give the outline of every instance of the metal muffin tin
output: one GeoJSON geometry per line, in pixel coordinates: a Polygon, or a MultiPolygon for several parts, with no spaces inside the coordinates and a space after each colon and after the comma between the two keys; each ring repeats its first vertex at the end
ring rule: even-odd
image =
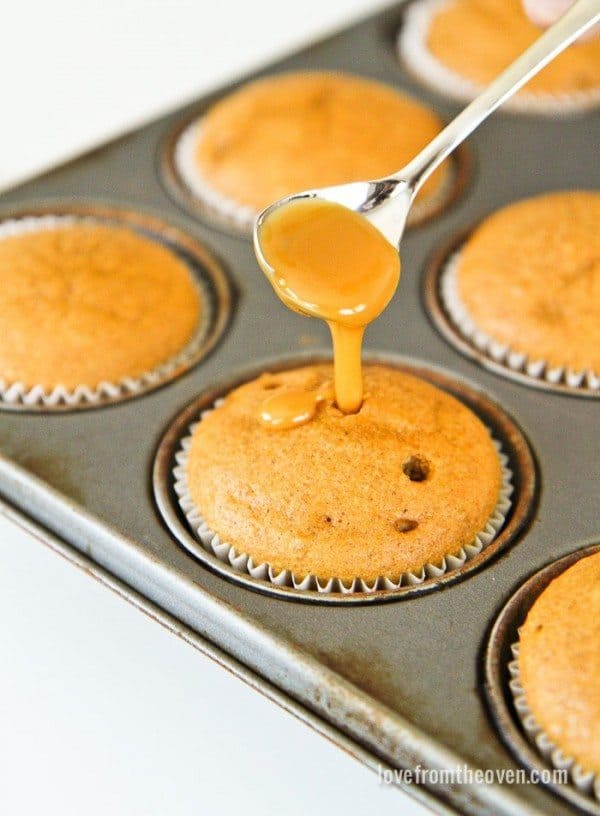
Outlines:
{"type": "MultiPolygon", "coordinates": [[[[429,323],[420,298],[422,272],[434,248],[490,211],[517,198],[558,188],[599,186],[598,114],[558,121],[499,112],[469,140],[476,167],[461,197],[436,217],[406,233],[402,251],[403,275],[396,298],[367,332],[366,348],[403,355],[452,378],[465,379],[500,405],[524,432],[536,456],[541,488],[536,515],[516,541],[463,580],[397,602],[339,606],[287,601],[245,588],[202,566],[179,544],[163,522],[153,499],[151,474],[158,443],[175,417],[196,397],[259,361],[304,350],[328,353],[326,328],[283,309],[256,265],[249,239],[225,233],[175,204],[165,188],[161,168],[166,140],[191,114],[228,91],[227,87],[0,196],[0,218],[44,203],[49,209],[92,204],[153,213],[203,243],[222,263],[239,294],[228,330],[219,344],[198,365],[165,386],[139,398],[96,410],[52,414],[0,412],[0,493],[3,511],[65,556],[371,766],[441,768],[520,768],[489,713],[483,690],[482,648],[492,619],[524,578],[544,565],[599,538],[596,500],[600,460],[591,443],[597,438],[598,402],[528,388],[480,367],[447,343],[429,323]]],[[[403,9],[396,5],[260,72],[312,68],[349,70],[403,87],[450,119],[460,107],[421,86],[397,61],[394,44],[403,9]]],[[[493,814],[575,813],[571,805],[540,786],[505,787],[477,783],[429,784],[418,786],[400,785],[441,813],[493,814]]]]}

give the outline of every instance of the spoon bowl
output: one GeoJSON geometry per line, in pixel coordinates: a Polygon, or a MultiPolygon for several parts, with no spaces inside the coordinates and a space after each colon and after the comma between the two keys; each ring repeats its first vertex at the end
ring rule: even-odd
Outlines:
{"type": "MultiPolygon", "coordinates": [[[[395,176],[376,180],[353,182],[308,190],[287,196],[270,205],[261,212],[256,220],[253,235],[255,253],[260,266],[269,280],[273,283],[275,271],[266,259],[261,242],[260,231],[266,220],[277,210],[284,206],[298,201],[310,199],[319,199],[343,206],[361,214],[376,227],[393,246],[398,247],[416,191],[406,180],[395,176]]],[[[293,305],[296,311],[306,314],[310,313],[293,305]]]]}

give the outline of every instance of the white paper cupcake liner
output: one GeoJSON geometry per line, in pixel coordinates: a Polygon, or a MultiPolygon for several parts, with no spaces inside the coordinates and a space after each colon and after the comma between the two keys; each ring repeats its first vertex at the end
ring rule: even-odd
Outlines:
{"type": "Polygon", "coordinates": [[[595,773],[584,768],[571,757],[565,754],[551,739],[541,726],[530,709],[521,681],[519,660],[520,642],[515,642],[511,647],[513,659],[508,665],[510,676],[509,686],[513,699],[515,709],[528,738],[542,756],[556,769],[568,771],[569,778],[573,785],[582,793],[600,803],[600,777],[595,773]]]}
{"type": "MultiPolygon", "coordinates": [[[[194,197],[205,206],[208,214],[221,221],[226,220],[237,230],[247,233],[251,232],[259,212],[251,207],[240,203],[218,191],[203,176],[196,158],[197,146],[202,137],[202,117],[194,121],[183,130],[174,147],[173,159],[179,177],[194,197]]],[[[457,171],[453,162],[449,160],[447,173],[436,191],[414,202],[407,220],[409,226],[422,221],[438,212],[450,199],[455,188],[457,171]]]]}
{"type": "MultiPolygon", "coordinates": [[[[471,101],[483,91],[484,87],[460,75],[443,64],[430,52],[427,46],[428,33],[432,19],[444,6],[448,5],[449,0],[417,0],[407,8],[398,36],[397,47],[399,56],[412,71],[424,82],[439,92],[465,102],[471,101]]],[[[503,107],[516,112],[555,116],[566,116],[584,112],[600,105],[600,83],[598,89],[560,94],[521,92],[507,101],[503,107]]]]}
{"type": "MultiPolygon", "coordinates": [[[[500,442],[492,438],[501,464],[502,481],[498,502],[484,529],[477,534],[470,543],[459,549],[455,554],[446,556],[437,564],[428,563],[418,572],[404,572],[397,578],[382,576],[370,581],[356,577],[349,581],[334,577],[323,579],[312,574],[298,575],[288,569],[279,570],[267,562],[255,563],[251,556],[238,550],[232,545],[224,541],[206,523],[192,498],[187,477],[187,467],[192,436],[199,423],[195,422],[189,426],[187,435],[181,439],[175,458],[176,463],[173,469],[173,486],[180,507],[194,536],[206,551],[242,574],[280,586],[323,593],[371,593],[381,590],[397,590],[402,587],[418,585],[431,578],[438,578],[444,574],[460,568],[479,554],[492,542],[503,526],[512,503],[510,498],[514,489],[512,482],[513,475],[500,442]]],[[[200,421],[222,404],[223,399],[218,399],[212,407],[201,412],[200,421]]]]}
{"type": "MultiPolygon", "coordinates": [[[[207,334],[211,321],[211,303],[203,284],[190,270],[191,277],[198,289],[203,308],[203,312],[196,332],[186,346],[179,352],[154,368],[136,377],[125,377],[116,382],[103,381],[94,386],[83,384],[70,388],[58,384],[50,390],[41,385],[28,386],[18,381],[10,382],[0,378],[0,406],[11,407],[57,409],[66,407],[73,408],[99,405],[114,402],[144,393],[171,379],[176,372],[193,364],[207,334]]],[[[34,232],[45,231],[84,222],[111,224],[113,220],[81,215],[42,215],[10,219],[0,222],[0,239],[34,232]]]]}
{"type": "Polygon", "coordinates": [[[600,373],[589,370],[577,371],[565,366],[554,367],[542,359],[536,359],[506,344],[499,342],[478,327],[460,297],[458,287],[457,273],[460,254],[459,249],[448,258],[441,272],[439,283],[439,294],[446,312],[460,335],[478,350],[495,362],[515,372],[524,374],[533,379],[544,381],[551,385],[563,385],[573,389],[581,389],[600,393],[600,373]]]}

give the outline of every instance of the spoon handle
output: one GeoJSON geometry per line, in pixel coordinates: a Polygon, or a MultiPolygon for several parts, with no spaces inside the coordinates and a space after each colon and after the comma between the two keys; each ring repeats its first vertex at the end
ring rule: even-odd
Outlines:
{"type": "Polygon", "coordinates": [[[452,151],[466,139],[478,125],[578,37],[600,19],[600,0],[577,0],[559,20],[545,32],[474,100],[419,154],[393,178],[405,181],[415,194],[430,175],[452,151]]]}

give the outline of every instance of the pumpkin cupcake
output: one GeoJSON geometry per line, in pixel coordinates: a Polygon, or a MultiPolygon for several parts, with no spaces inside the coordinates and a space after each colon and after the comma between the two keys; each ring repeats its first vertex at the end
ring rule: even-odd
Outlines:
{"type": "Polygon", "coordinates": [[[441,295],[449,316],[463,335],[493,359],[535,378],[582,388],[600,389],[600,193],[591,191],[566,191],[542,195],[512,204],[487,217],[475,230],[447,265],[441,280],[441,295]]]}
{"type": "MultiPolygon", "coordinates": [[[[409,7],[399,37],[399,50],[404,61],[419,77],[445,95],[449,94],[463,100],[470,100],[478,94],[541,35],[541,30],[531,22],[523,10],[521,0],[419,0],[409,7]]],[[[508,102],[507,106],[519,110],[561,115],[595,106],[600,102],[600,40],[591,39],[575,43],[548,65],[508,102]]]]}
{"type": "Polygon", "coordinates": [[[554,764],[570,768],[572,779],[588,792],[594,792],[600,800],[600,676],[600,552],[581,559],[551,582],[534,603],[519,633],[518,659],[511,667],[516,680],[512,685],[517,701],[517,708],[529,733],[535,737],[538,746],[554,764]]]}
{"type": "MultiPolygon", "coordinates": [[[[342,73],[303,72],[281,74],[252,82],[224,97],[184,131],[176,146],[174,156],[179,175],[191,193],[215,212],[242,228],[249,229],[260,211],[281,197],[310,188],[381,177],[395,172],[417,154],[443,128],[440,119],[425,106],[396,89],[378,82],[342,73]]],[[[421,218],[439,208],[452,184],[450,164],[446,163],[428,181],[417,200],[414,218],[421,218]]]]}
{"type": "Polygon", "coordinates": [[[357,415],[339,412],[327,387],[332,377],[331,365],[315,365],[264,375],[232,391],[223,402],[204,414],[183,446],[184,456],[178,458],[175,488],[190,524],[207,549],[256,577],[290,576],[290,586],[328,591],[394,589],[418,576],[434,576],[461,565],[488,544],[502,525],[510,503],[510,472],[484,424],[458,400],[424,381],[391,367],[371,365],[364,369],[365,400],[357,415]],[[266,398],[299,387],[322,395],[313,420],[285,432],[264,426],[259,416],[266,398]]]}
{"type": "Polygon", "coordinates": [[[18,394],[27,404],[91,401],[102,396],[115,396],[123,384],[134,390],[145,377],[160,379],[164,365],[176,365],[179,357],[199,333],[203,308],[200,288],[187,264],[164,245],[121,225],[84,218],[43,216],[0,223],[0,314],[0,385],[5,401],[14,401],[18,394]]]}

